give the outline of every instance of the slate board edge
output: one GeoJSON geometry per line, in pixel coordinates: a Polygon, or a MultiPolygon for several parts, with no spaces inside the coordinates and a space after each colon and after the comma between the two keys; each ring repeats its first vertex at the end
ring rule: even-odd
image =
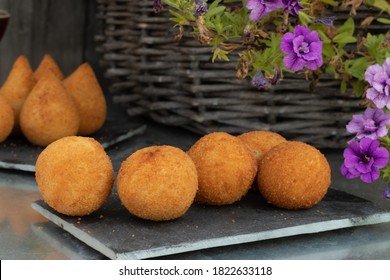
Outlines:
{"type": "MultiPolygon", "coordinates": [[[[103,148],[105,149],[109,148],[114,145],[131,138],[132,137],[137,135],[142,134],[146,131],[147,127],[147,125],[143,125],[139,127],[138,128],[129,130],[128,132],[119,136],[113,140],[109,142],[106,142],[102,143],[103,148]]],[[[29,164],[10,163],[8,162],[0,161],[0,168],[3,169],[17,170],[21,171],[34,172],[36,171],[35,165],[29,164]]]]}
{"type": "Polygon", "coordinates": [[[111,259],[116,259],[116,253],[108,248],[103,244],[99,241],[93,238],[83,231],[81,230],[57,216],[52,214],[51,212],[43,208],[39,205],[35,203],[32,203],[32,208],[54,223],[74,236],[91,247],[100,252],[104,255],[111,259]]]}
{"type": "Polygon", "coordinates": [[[278,238],[305,234],[316,233],[351,227],[384,223],[390,222],[390,213],[386,212],[369,215],[356,218],[349,218],[337,220],[326,221],[296,226],[291,227],[234,236],[222,237],[194,242],[188,243],[183,243],[173,246],[164,246],[151,249],[128,252],[118,254],[108,248],[99,241],[93,238],[83,231],[70,224],[59,217],[53,214],[36,203],[32,203],[32,208],[89,246],[111,259],[128,260],[135,260],[144,259],[175,254],[211,248],[233,245],[278,238]]]}
{"type": "Polygon", "coordinates": [[[35,165],[25,164],[17,164],[0,161],[0,168],[4,169],[17,170],[31,172],[35,172],[35,165]]]}

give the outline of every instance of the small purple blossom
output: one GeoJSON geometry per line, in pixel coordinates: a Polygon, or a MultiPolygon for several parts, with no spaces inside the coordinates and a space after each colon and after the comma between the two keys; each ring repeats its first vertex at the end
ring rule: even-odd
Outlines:
{"type": "Polygon", "coordinates": [[[347,124],[346,128],[348,132],[352,133],[356,133],[356,138],[360,139],[365,137],[373,139],[377,139],[386,136],[388,133],[388,129],[386,125],[390,124],[390,114],[386,114],[383,110],[377,109],[367,108],[363,114],[354,115],[351,121],[347,124]]]}
{"type": "Polygon", "coordinates": [[[367,89],[366,96],[368,99],[372,100],[375,105],[379,108],[383,108],[386,107],[390,109],[390,58],[389,56],[381,67],[378,63],[367,68],[365,74],[365,80],[369,83],[371,87],[367,89]]]}
{"type": "Polygon", "coordinates": [[[248,0],[246,6],[246,8],[251,11],[250,12],[249,19],[254,22],[256,22],[266,16],[273,11],[278,8],[282,8],[283,6],[282,0],[248,0]]]}
{"type": "Polygon", "coordinates": [[[153,5],[153,9],[155,13],[160,13],[162,11],[163,7],[162,0],[154,0],[153,5]]]}
{"type": "Polygon", "coordinates": [[[298,0],[282,0],[282,1],[285,6],[284,11],[290,11],[294,16],[298,16],[299,10],[303,9],[303,7],[298,0]]]}
{"type": "Polygon", "coordinates": [[[383,197],[386,199],[390,199],[390,183],[383,192],[383,197]]]}
{"type": "Polygon", "coordinates": [[[317,31],[312,31],[308,28],[303,26],[297,25],[294,29],[294,33],[289,32],[283,35],[280,47],[281,49],[286,55],[283,60],[283,62],[287,69],[294,71],[298,71],[303,69],[305,67],[311,70],[315,70],[322,65],[322,42],[319,38],[317,31]]]}
{"type": "Polygon", "coordinates": [[[380,169],[386,166],[389,160],[389,153],[387,149],[383,147],[380,147],[380,143],[379,140],[375,140],[368,138],[364,138],[359,141],[351,141],[349,146],[345,149],[343,154],[344,158],[344,161],[341,167],[341,171],[342,175],[348,179],[352,179],[358,177],[364,182],[371,183],[380,177],[380,169]]]}
{"type": "Polygon", "coordinates": [[[330,16],[328,17],[320,18],[316,18],[312,21],[315,23],[321,23],[327,26],[333,26],[333,23],[335,19],[336,21],[336,17],[334,16],[330,16]]]}
{"type": "Polygon", "coordinates": [[[261,71],[257,71],[253,78],[252,79],[251,84],[259,90],[261,90],[267,88],[269,85],[270,87],[270,82],[266,79],[261,71]]]}
{"type": "Polygon", "coordinates": [[[202,0],[195,0],[196,6],[195,4],[194,12],[194,16],[197,18],[202,15],[206,13],[208,11],[208,7],[207,3],[202,0]]]}

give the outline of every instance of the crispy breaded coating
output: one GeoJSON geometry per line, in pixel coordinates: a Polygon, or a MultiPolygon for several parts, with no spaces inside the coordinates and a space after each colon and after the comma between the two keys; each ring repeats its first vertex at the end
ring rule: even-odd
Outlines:
{"type": "Polygon", "coordinates": [[[258,171],[258,183],[260,194],[270,203],[280,208],[293,209],[309,208],[321,201],[326,194],[331,181],[331,170],[327,160],[323,154],[317,149],[303,142],[291,141],[284,142],[276,146],[266,153],[260,161],[258,171]]]}
{"type": "Polygon", "coordinates": [[[39,80],[45,73],[49,68],[59,80],[63,80],[64,76],[56,61],[55,61],[51,55],[47,54],[45,54],[36,70],[34,72],[34,76],[36,80],[39,80]]]}
{"type": "Polygon", "coordinates": [[[190,149],[188,153],[194,162],[197,169],[199,182],[199,188],[196,199],[199,203],[214,205],[220,205],[231,204],[241,199],[247,193],[251,186],[256,174],[257,166],[256,160],[245,143],[236,137],[224,132],[215,132],[204,136],[197,141],[190,149]]]}
{"type": "Polygon", "coordinates": [[[170,146],[151,146],[137,151],[128,157],[122,164],[117,176],[117,189],[120,200],[130,213],[140,218],[155,221],[163,221],[176,219],[184,215],[193,203],[198,187],[198,181],[196,169],[194,164],[190,158],[185,152],[178,148],[170,146]]]}
{"type": "Polygon", "coordinates": [[[38,158],[36,164],[36,180],[41,194],[45,202],[51,207],[60,213],[71,216],[81,216],[90,214],[100,208],[105,202],[112,190],[114,179],[114,172],[112,162],[99,142],[91,138],[76,136],[69,136],[56,141],[47,146],[41,153],[38,158]]]}
{"type": "Polygon", "coordinates": [[[77,108],[72,97],[68,94],[58,78],[54,75],[52,71],[48,70],[40,79],[27,98],[23,106],[20,116],[20,125],[23,133],[29,141],[33,144],[41,146],[46,146],[54,141],[63,137],[76,135],[79,127],[80,120],[77,108]]]}
{"type": "Polygon", "coordinates": [[[237,137],[239,138],[247,144],[252,151],[257,160],[260,160],[262,156],[272,148],[277,145],[283,142],[288,141],[284,137],[277,133],[269,131],[263,131],[258,130],[254,131],[250,131],[242,134],[237,137]]]}
{"type": "Polygon", "coordinates": [[[12,107],[14,114],[14,125],[13,134],[20,134],[20,130],[19,119],[21,111],[25,101],[30,93],[36,82],[29,62],[25,56],[21,54],[14,63],[9,73],[7,78],[2,86],[0,90],[0,94],[4,96],[12,107]]]}
{"type": "Polygon", "coordinates": [[[0,143],[6,140],[7,138],[11,133],[13,129],[14,125],[14,115],[13,110],[11,106],[7,100],[2,96],[0,94],[0,143]]]}
{"type": "Polygon", "coordinates": [[[88,63],[84,63],[77,68],[74,72],[63,81],[63,84],[69,94],[73,97],[80,115],[80,126],[78,131],[78,135],[89,135],[99,130],[103,125],[106,119],[107,111],[107,107],[105,97],[98,81],[92,68],[88,63]]]}

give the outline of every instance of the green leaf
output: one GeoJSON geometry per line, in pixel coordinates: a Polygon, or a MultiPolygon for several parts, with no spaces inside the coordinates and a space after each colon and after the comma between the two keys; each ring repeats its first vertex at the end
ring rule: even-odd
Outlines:
{"type": "Polygon", "coordinates": [[[323,46],[322,52],[325,57],[330,58],[334,57],[336,54],[331,44],[328,43],[324,43],[323,46]]]}
{"type": "Polygon", "coordinates": [[[353,43],[357,42],[357,39],[353,36],[346,32],[338,34],[333,38],[333,41],[339,44],[344,44],[353,43]]]}
{"type": "Polygon", "coordinates": [[[347,82],[344,80],[341,81],[340,89],[341,93],[345,93],[347,89],[347,82]]]}
{"type": "Polygon", "coordinates": [[[354,92],[356,96],[360,98],[364,96],[363,95],[365,90],[365,82],[361,80],[354,82],[351,83],[353,88],[353,92],[354,92]]]}
{"type": "Polygon", "coordinates": [[[219,48],[215,48],[213,52],[212,61],[214,63],[216,59],[227,61],[229,61],[229,59],[227,55],[228,55],[228,52],[223,50],[219,48]]]}
{"type": "Polygon", "coordinates": [[[216,15],[221,14],[225,11],[226,7],[224,6],[220,6],[210,9],[209,8],[205,16],[206,17],[210,18],[216,15]]]}
{"type": "Polygon", "coordinates": [[[390,19],[386,18],[377,18],[376,20],[381,23],[386,24],[390,24],[390,19]]]}
{"type": "Polygon", "coordinates": [[[340,4],[336,1],[334,0],[321,0],[319,1],[332,6],[336,7],[340,4]]]}
{"type": "Polygon", "coordinates": [[[388,0],[366,0],[366,3],[371,6],[375,7],[390,14],[390,2],[389,4],[388,0]]]}
{"type": "Polygon", "coordinates": [[[360,80],[364,80],[364,75],[365,71],[370,64],[370,59],[367,57],[362,57],[352,60],[346,60],[345,62],[346,72],[350,74],[352,76],[360,80]]]}
{"type": "Polygon", "coordinates": [[[354,20],[350,17],[345,21],[343,25],[338,28],[336,34],[342,34],[344,33],[351,36],[353,35],[355,27],[354,20]]]}

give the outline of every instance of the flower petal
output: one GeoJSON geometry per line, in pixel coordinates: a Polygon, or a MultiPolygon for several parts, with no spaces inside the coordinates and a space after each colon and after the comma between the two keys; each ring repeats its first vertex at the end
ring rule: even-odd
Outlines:
{"type": "Polygon", "coordinates": [[[315,70],[320,67],[321,67],[322,63],[322,57],[319,57],[319,58],[315,60],[309,61],[306,62],[306,67],[311,70],[315,70]]]}
{"type": "Polygon", "coordinates": [[[365,74],[365,79],[371,86],[375,74],[382,71],[382,67],[380,65],[376,64],[371,66],[370,66],[366,69],[365,74]]]}
{"type": "Polygon", "coordinates": [[[284,34],[281,41],[280,47],[282,51],[283,52],[287,54],[294,52],[293,45],[293,41],[295,37],[294,37],[293,33],[289,32],[285,34],[284,34]]]}
{"type": "Polygon", "coordinates": [[[360,179],[364,182],[367,183],[371,183],[378,178],[375,179],[372,173],[370,172],[367,173],[363,174],[360,175],[360,179]]]}
{"type": "Polygon", "coordinates": [[[305,65],[305,61],[294,54],[290,54],[284,57],[283,62],[287,69],[294,71],[299,71],[303,69],[305,65]]]}
{"type": "Polygon", "coordinates": [[[358,177],[359,175],[351,173],[349,169],[345,167],[345,165],[343,164],[340,169],[341,173],[344,177],[348,179],[352,179],[358,177]]]}

